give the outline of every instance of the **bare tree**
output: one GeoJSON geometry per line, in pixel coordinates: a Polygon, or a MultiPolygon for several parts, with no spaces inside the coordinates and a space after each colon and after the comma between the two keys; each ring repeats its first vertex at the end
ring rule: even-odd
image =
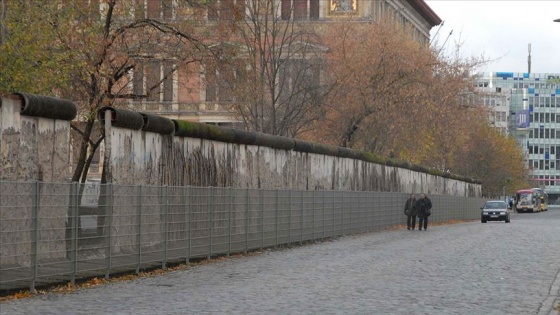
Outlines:
{"type": "MultiPolygon", "coordinates": [[[[67,1],[59,0],[40,5],[32,3],[9,7],[12,18],[32,29],[34,20],[22,18],[28,16],[41,16],[40,29],[49,40],[43,40],[33,43],[25,42],[25,33],[12,33],[16,49],[38,46],[33,55],[26,55],[28,59],[37,58],[37,62],[52,92],[68,99],[76,100],[79,106],[79,121],[73,123],[73,130],[79,134],[77,163],[71,181],[85,181],[92,158],[103,137],[103,133],[94,131],[97,110],[103,106],[129,104],[131,100],[158,99],[160,94],[166,92],[161,87],[176,71],[201,60],[205,46],[202,41],[205,34],[200,25],[200,9],[187,2],[161,1],[136,2],[110,0],[106,1],[67,1]],[[159,76],[153,76],[151,81],[142,76],[149,70],[157,72],[159,76]],[[139,81],[141,88],[134,88],[139,81]],[[49,57],[56,62],[51,64],[49,57]]],[[[12,30],[23,30],[21,25],[12,30]]]]}
{"type": "MultiPolygon", "coordinates": [[[[221,39],[220,48],[222,57],[214,67],[207,67],[206,78],[207,86],[217,88],[207,89],[207,99],[214,100],[212,95],[218,89],[222,89],[222,100],[231,103],[248,130],[293,137],[302,132],[319,115],[325,89],[321,83],[321,70],[323,66],[323,59],[327,49],[318,43],[318,38],[312,29],[306,25],[298,22],[298,18],[310,18],[297,15],[291,3],[282,5],[280,1],[260,0],[248,0],[243,6],[235,5],[227,10],[229,15],[223,13],[220,18],[225,19],[222,27],[231,31],[221,39]],[[221,82],[221,86],[215,82],[221,82]]],[[[224,0],[221,10],[227,5],[224,0]]]]}

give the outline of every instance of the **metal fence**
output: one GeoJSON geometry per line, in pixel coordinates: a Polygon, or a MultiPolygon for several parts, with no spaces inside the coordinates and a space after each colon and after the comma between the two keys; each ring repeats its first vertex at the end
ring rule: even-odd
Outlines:
{"type": "MultiPolygon", "coordinates": [[[[168,263],[235,253],[287,244],[378,230],[406,223],[403,208],[408,194],[395,192],[315,191],[157,186],[90,185],[36,182],[0,182],[0,290],[28,288],[34,290],[36,286],[96,276],[108,277],[115,273],[140,271],[141,269],[160,266],[165,268],[168,263]]],[[[434,205],[430,222],[479,218],[482,199],[439,195],[429,195],[434,205]]]]}

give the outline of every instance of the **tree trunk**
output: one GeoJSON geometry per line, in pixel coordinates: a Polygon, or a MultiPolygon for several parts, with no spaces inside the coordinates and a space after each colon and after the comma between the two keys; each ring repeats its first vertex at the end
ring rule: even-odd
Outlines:
{"type": "Polygon", "coordinates": [[[92,144],[91,149],[90,155],[88,156],[84,167],[83,168],[81,183],[85,183],[89,170],[92,161],[94,157],[94,155],[98,148],[104,138],[103,134],[96,142],[92,144]]]}
{"type": "Polygon", "coordinates": [[[93,129],[94,123],[94,119],[89,118],[87,121],[81,140],[80,152],[78,161],[72,177],[72,182],[76,182],[80,181],[81,175],[86,164],[87,153],[90,137],[93,129]]]}

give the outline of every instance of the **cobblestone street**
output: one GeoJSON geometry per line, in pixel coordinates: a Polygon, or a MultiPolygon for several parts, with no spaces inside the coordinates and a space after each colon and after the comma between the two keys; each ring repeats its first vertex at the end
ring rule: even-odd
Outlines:
{"type": "Polygon", "coordinates": [[[484,224],[472,222],[430,227],[425,231],[391,230],[355,236],[349,236],[318,244],[282,250],[267,250],[256,256],[236,257],[154,277],[78,290],[71,294],[48,294],[0,304],[1,314],[287,314],[558,314],[553,308],[558,301],[560,286],[560,208],[552,208],[548,212],[531,214],[512,214],[511,223],[495,222],[484,224]]]}

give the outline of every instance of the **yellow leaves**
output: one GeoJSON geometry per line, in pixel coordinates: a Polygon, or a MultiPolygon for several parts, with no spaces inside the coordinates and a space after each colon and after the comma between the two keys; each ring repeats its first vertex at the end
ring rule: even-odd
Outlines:
{"type": "Polygon", "coordinates": [[[28,291],[20,291],[16,293],[9,296],[0,297],[0,302],[6,301],[9,300],[13,300],[18,299],[27,298],[31,296],[31,293],[28,291]]]}
{"type": "Polygon", "coordinates": [[[76,290],[76,286],[69,282],[66,285],[60,286],[52,290],[52,292],[57,293],[62,293],[67,294],[72,293],[76,290]]]}
{"type": "Polygon", "coordinates": [[[86,288],[108,283],[108,282],[109,281],[104,278],[98,278],[96,277],[80,285],[81,288],[86,288]]]}

